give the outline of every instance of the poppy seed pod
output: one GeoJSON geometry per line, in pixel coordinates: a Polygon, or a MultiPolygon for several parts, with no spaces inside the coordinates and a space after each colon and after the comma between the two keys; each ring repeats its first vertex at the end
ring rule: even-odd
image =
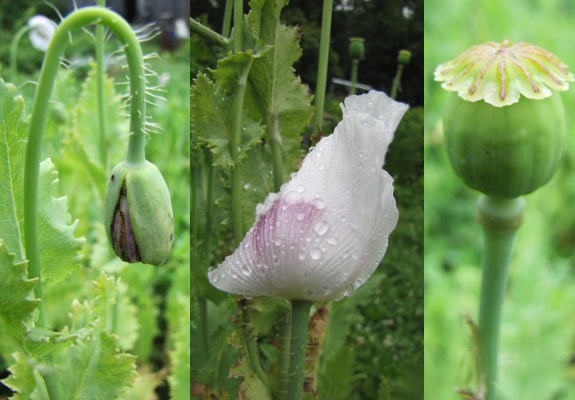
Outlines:
{"type": "Polygon", "coordinates": [[[490,42],[472,47],[450,62],[438,66],[435,72],[435,79],[443,82],[442,87],[457,94],[448,94],[443,115],[445,142],[450,161],[457,175],[471,188],[490,196],[505,198],[513,198],[530,193],[549,181],[557,169],[562,155],[565,136],[564,108],[560,96],[551,90],[566,90],[573,77],[557,57],[541,48],[524,42],[513,45],[506,40],[502,43],[490,42]]]}
{"type": "Polygon", "coordinates": [[[170,252],[173,239],[173,215],[169,192],[168,188],[160,172],[155,165],[147,161],[135,165],[124,161],[113,167],[107,186],[105,198],[105,226],[108,237],[113,246],[116,253],[122,260],[129,262],[140,262],[156,265],[162,264],[170,252]]]}

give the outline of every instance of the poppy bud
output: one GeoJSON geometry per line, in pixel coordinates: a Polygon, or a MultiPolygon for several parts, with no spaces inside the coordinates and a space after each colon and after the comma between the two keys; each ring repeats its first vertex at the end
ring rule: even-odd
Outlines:
{"type": "Polygon", "coordinates": [[[122,260],[129,262],[140,262],[156,265],[161,265],[170,252],[173,239],[173,215],[169,192],[165,181],[156,166],[148,161],[138,164],[133,164],[123,161],[113,168],[106,190],[105,201],[105,226],[108,237],[113,246],[116,253],[122,260]]]}

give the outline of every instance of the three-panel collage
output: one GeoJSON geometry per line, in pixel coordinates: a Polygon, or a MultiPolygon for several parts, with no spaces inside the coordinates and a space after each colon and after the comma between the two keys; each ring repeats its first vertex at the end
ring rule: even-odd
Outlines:
{"type": "Polygon", "coordinates": [[[575,3],[567,0],[321,0],[0,0],[0,400],[575,400],[575,112],[575,3]]]}

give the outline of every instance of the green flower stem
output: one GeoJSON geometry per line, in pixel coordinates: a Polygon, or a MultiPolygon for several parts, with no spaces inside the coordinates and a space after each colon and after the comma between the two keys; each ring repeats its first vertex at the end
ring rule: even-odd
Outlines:
{"type": "Polygon", "coordinates": [[[236,52],[240,52],[244,50],[243,43],[243,0],[234,0],[233,19],[234,17],[234,42],[235,40],[234,48],[236,52]]]}
{"type": "Polygon", "coordinates": [[[15,35],[11,43],[10,50],[10,71],[12,79],[14,79],[17,73],[17,61],[18,45],[23,35],[33,28],[27,25],[25,25],[19,29],[15,35]]]}
{"type": "Polygon", "coordinates": [[[328,66],[330,42],[330,38],[333,4],[333,0],[324,0],[323,5],[322,22],[318,71],[318,75],[316,85],[315,118],[315,126],[321,130],[323,124],[323,116],[326,91],[328,66]]]}
{"type": "Polygon", "coordinates": [[[484,377],[486,392],[486,400],[495,400],[497,384],[498,350],[499,331],[501,311],[506,285],[507,273],[515,236],[517,230],[521,224],[524,201],[522,197],[511,199],[496,198],[483,195],[479,198],[478,207],[478,218],[484,230],[484,252],[479,319],[479,330],[481,338],[480,349],[480,362],[481,368],[480,375],[484,377]]]}
{"type": "MultiPolygon", "coordinates": [[[[99,145],[100,155],[100,161],[105,171],[109,170],[108,160],[106,122],[107,118],[106,113],[104,93],[104,79],[105,75],[104,60],[105,49],[104,34],[104,27],[99,24],[96,28],[96,50],[97,84],[98,115],[100,135],[99,145]]],[[[97,5],[100,7],[106,7],[106,0],[98,0],[97,5]]]]}
{"type": "MultiPolygon", "coordinates": [[[[128,150],[127,161],[137,163],[145,161],[144,147],[145,141],[144,133],[145,115],[145,82],[142,53],[137,39],[130,27],[119,15],[109,10],[98,7],[85,7],[74,12],[64,19],[56,31],[47,51],[41,72],[33,107],[26,156],[24,188],[24,212],[26,248],[26,255],[29,262],[28,270],[30,279],[38,278],[38,283],[35,288],[35,297],[43,300],[42,295],[42,284],[39,258],[38,233],[38,199],[39,167],[41,156],[41,148],[47,116],[49,103],[53,90],[61,58],[68,42],[68,35],[75,32],[84,26],[96,23],[101,23],[107,26],[114,32],[125,46],[126,55],[130,69],[131,117],[131,131],[128,150]]],[[[40,307],[39,326],[44,327],[48,326],[42,300],[40,307]]]]}
{"type": "Polygon", "coordinates": [[[222,32],[223,37],[227,37],[226,38],[230,36],[231,28],[231,20],[232,16],[233,4],[234,0],[226,0],[223,23],[222,32]]]}
{"type": "Polygon", "coordinates": [[[203,25],[199,22],[192,18],[190,20],[190,31],[222,47],[226,47],[228,43],[227,39],[216,32],[207,27],[203,25]]]}
{"type": "Polygon", "coordinates": [[[286,400],[287,396],[289,381],[289,371],[290,349],[290,338],[291,340],[290,332],[292,328],[291,320],[292,318],[291,311],[287,311],[280,325],[279,340],[279,360],[278,371],[279,375],[278,392],[278,400],[286,400]]]}
{"type": "Polygon", "coordinates": [[[355,59],[352,61],[351,80],[351,84],[352,84],[350,92],[351,96],[356,94],[356,89],[358,70],[359,60],[355,59]]]}
{"type": "Polygon", "coordinates": [[[401,79],[402,73],[405,65],[399,64],[397,68],[396,74],[393,80],[392,85],[391,94],[390,98],[395,99],[397,94],[397,93],[401,79]]]}
{"type": "Polygon", "coordinates": [[[310,309],[313,303],[309,301],[301,300],[292,300],[292,326],[290,348],[289,381],[287,400],[302,400],[303,395],[305,364],[307,341],[307,332],[310,309]]]}

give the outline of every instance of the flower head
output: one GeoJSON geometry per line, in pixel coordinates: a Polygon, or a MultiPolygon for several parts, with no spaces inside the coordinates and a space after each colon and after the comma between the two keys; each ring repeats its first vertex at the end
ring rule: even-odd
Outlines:
{"type": "Polygon", "coordinates": [[[236,251],[225,259],[223,263],[208,272],[209,281],[219,289],[232,293],[248,295],[261,295],[296,300],[326,301],[350,295],[370,277],[382,259],[387,249],[388,236],[395,227],[398,219],[398,213],[393,195],[393,178],[382,168],[387,150],[398,124],[408,107],[391,99],[383,93],[372,91],[365,95],[348,97],[342,106],[343,118],[332,135],[323,138],[304,160],[301,168],[279,192],[268,195],[263,205],[258,205],[256,221],[236,251]]]}
{"type": "Polygon", "coordinates": [[[439,65],[435,71],[435,80],[445,82],[441,85],[445,90],[454,91],[465,100],[474,102],[482,99],[493,106],[500,107],[510,105],[518,102],[521,95],[531,99],[541,99],[551,96],[551,90],[565,90],[569,87],[567,81],[573,81],[573,75],[567,71],[566,67],[558,57],[544,49],[525,42],[511,44],[507,39],[502,43],[490,42],[474,46],[465,51],[452,61],[439,65]]]}
{"type": "Polygon", "coordinates": [[[31,41],[33,46],[37,49],[44,52],[47,50],[53,35],[54,35],[56,28],[55,24],[51,20],[44,16],[40,15],[36,15],[28,20],[28,24],[31,29],[29,35],[31,41]]]}

